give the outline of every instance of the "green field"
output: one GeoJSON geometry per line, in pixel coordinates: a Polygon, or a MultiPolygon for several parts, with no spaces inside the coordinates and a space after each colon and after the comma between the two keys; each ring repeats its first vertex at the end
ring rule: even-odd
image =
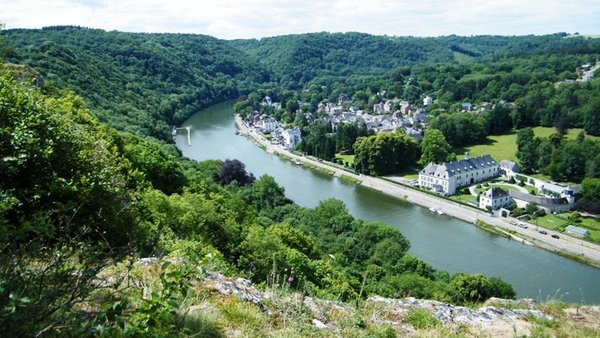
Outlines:
{"type": "Polygon", "coordinates": [[[341,159],[343,164],[347,163],[351,168],[354,163],[354,155],[344,155],[338,154],[335,156],[335,160],[341,159]]]}
{"type": "Polygon", "coordinates": [[[570,224],[579,227],[587,229],[590,232],[590,236],[586,239],[592,242],[600,243],[600,220],[592,217],[581,217],[581,221],[577,223],[568,220],[569,212],[564,214],[556,215],[549,214],[531,221],[533,223],[539,226],[552,230],[559,230],[565,227],[570,224]]]}
{"type": "MultiPolygon", "coordinates": [[[[464,154],[467,150],[471,157],[479,156],[488,154],[492,156],[498,163],[504,159],[519,163],[516,157],[516,146],[517,132],[513,131],[511,134],[496,136],[489,136],[488,141],[484,144],[465,147],[456,149],[457,156],[460,160],[464,158],[464,154]]],[[[549,127],[537,127],[533,129],[536,137],[545,138],[556,132],[555,128],[549,127]]],[[[567,139],[575,139],[582,130],[581,128],[569,129],[569,130],[566,136],[567,139]]],[[[585,136],[587,137],[596,138],[592,136],[585,136]]]]}

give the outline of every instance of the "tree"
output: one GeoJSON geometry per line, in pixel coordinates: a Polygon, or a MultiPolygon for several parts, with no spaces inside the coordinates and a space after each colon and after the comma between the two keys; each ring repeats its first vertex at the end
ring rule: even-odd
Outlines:
{"type": "Polygon", "coordinates": [[[534,202],[529,202],[525,208],[525,212],[530,215],[533,216],[539,209],[538,204],[534,202]]]}
{"type": "Polygon", "coordinates": [[[353,154],[353,146],[358,136],[358,129],[355,124],[347,123],[338,124],[335,136],[336,144],[336,151],[343,154],[353,154]]]}
{"type": "Polygon", "coordinates": [[[570,124],[568,116],[566,113],[562,113],[564,114],[561,114],[555,125],[558,134],[562,136],[566,135],[569,127],[570,127],[570,124]]]}
{"type": "Polygon", "coordinates": [[[497,278],[488,279],[487,277],[481,274],[469,275],[462,273],[457,273],[452,278],[448,286],[448,291],[457,304],[465,304],[484,301],[492,297],[499,297],[514,298],[516,293],[510,285],[497,278]]]}
{"type": "Polygon", "coordinates": [[[528,127],[523,129],[519,130],[517,134],[517,150],[516,155],[520,162],[520,166],[525,174],[531,174],[537,170],[537,158],[539,139],[537,138],[534,139],[534,134],[533,129],[528,127]]]}
{"type": "Polygon", "coordinates": [[[385,132],[373,136],[365,137],[359,137],[355,143],[354,147],[355,159],[355,170],[358,172],[373,175],[383,175],[397,172],[402,170],[412,163],[418,156],[418,147],[415,140],[403,133],[397,132],[390,133],[385,132]]]}
{"type": "Polygon", "coordinates": [[[600,136],[600,95],[595,95],[584,108],[584,129],[588,134],[596,136],[600,136]]]}
{"type": "Polygon", "coordinates": [[[421,142],[421,156],[420,160],[421,164],[426,165],[430,163],[441,163],[456,160],[456,156],[452,150],[451,146],[447,143],[443,134],[440,130],[430,128],[426,130],[423,140],[421,142]]]}
{"type": "Polygon", "coordinates": [[[495,108],[490,111],[487,115],[486,122],[487,120],[486,130],[489,135],[500,135],[504,134],[508,132],[512,129],[512,120],[510,115],[511,113],[510,109],[506,107],[498,104],[495,108]]]}
{"type": "Polygon", "coordinates": [[[275,208],[275,207],[292,203],[285,195],[285,189],[279,186],[273,177],[265,174],[263,175],[257,180],[253,182],[247,202],[255,207],[257,211],[267,208],[275,208]]]}
{"type": "Polygon", "coordinates": [[[543,141],[538,148],[538,154],[537,167],[541,169],[539,170],[544,170],[551,162],[552,158],[553,146],[551,142],[547,141],[543,141]]]}
{"type": "Polygon", "coordinates": [[[251,173],[247,173],[245,169],[245,165],[240,161],[236,159],[232,160],[227,159],[223,163],[219,172],[218,176],[218,180],[221,185],[227,185],[235,181],[240,185],[247,185],[251,184],[255,181],[255,177],[251,173]]]}
{"type": "Polygon", "coordinates": [[[586,199],[587,201],[594,202],[600,201],[600,178],[587,178],[582,181],[581,187],[581,191],[580,191],[582,198],[586,199]]]}

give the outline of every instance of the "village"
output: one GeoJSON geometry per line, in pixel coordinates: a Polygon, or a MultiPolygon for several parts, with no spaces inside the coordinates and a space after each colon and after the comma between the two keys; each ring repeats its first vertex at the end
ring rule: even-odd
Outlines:
{"type": "MultiPolygon", "coordinates": [[[[539,214],[559,214],[569,212],[575,209],[580,185],[568,185],[547,181],[521,174],[517,163],[504,159],[495,159],[488,155],[470,158],[467,152],[462,160],[442,163],[430,163],[420,170],[416,180],[402,180],[413,187],[445,197],[456,195],[461,189],[466,188],[477,199],[468,202],[473,206],[490,213],[493,216],[506,217],[511,216],[510,208],[524,208],[535,205],[539,214]],[[534,187],[534,192],[527,187],[534,187]]],[[[374,104],[370,112],[359,109],[352,105],[352,101],[346,94],[340,93],[337,103],[319,103],[316,113],[303,113],[306,119],[311,122],[330,123],[335,131],[336,126],[343,123],[362,123],[375,133],[392,132],[402,128],[407,135],[417,140],[422,139],[431,117],[425,108],[434,102],[431,96],[424,97],[421,107],[414,107],[407,101],[386,100],[380,103],[374,104]],[[322,116],[315,120],[314,115],[322,116]]],[[[271,116],[254,110],[244,122],[253,131],[268,139],[268,142],[282,150],[292,152],[302,140],[301,128],[285,126],[271,116]]],[[[477,106],[468,102],[460,104],[459,113],[476,113],[495,108],[491,103],[485,102],[477,106]]],[[[565,230],[568,234],[581,238],[589,237],[589,232],[585,229],[570,224],[565,230]]],[[[272,102],[270,96],[265,96],[260,105],[280,108],[279,102],[272,102]]],[[[524,228],[531,215],[518,215],[519,225],[524,228]]],[[[596,68],[584,65],[586,70],[582,75],[592,75],[596,68]]],[[[498,104],[513,109],[515,104],[501,100],[498,104]]],[[[544,230],[539,230],[543,235],[548,233],[544,230]]],[[[559,238],[554,233],[552,237],[559,238]]]]}

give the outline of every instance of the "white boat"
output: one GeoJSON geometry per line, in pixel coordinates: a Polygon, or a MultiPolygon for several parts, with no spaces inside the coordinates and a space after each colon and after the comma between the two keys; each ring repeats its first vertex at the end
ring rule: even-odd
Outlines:
{"type": "Polygon", "coordinates": [[[432,212],[436,212],[438,210],[436,208],[432,206],[431,208],[430,206],[429,210],[432,212]]]}
{"type": "Polygon", "coordinates": [[[438,209],[435,211],[440,215],[444,215],[444,212],[442,210],[438,209]]]}
{"type": "Polygon", "coordinates": [[[294,160],[294,162],[293,160],[294,164],[298,165],[302,165],[302,162],[298,160],[294,160]]]}

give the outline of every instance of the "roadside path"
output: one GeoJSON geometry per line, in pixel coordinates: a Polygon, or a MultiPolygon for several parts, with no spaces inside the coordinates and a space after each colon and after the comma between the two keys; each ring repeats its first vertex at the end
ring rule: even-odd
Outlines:
{"type": "Polygon", "coordinates": [[[564,253],[587,260],[592,265],[600,268],[600,246],[595,244],[574,238],[565,234],[561,234],[559,239],[551,238],[552,231],[546,235],[539,233],[536,225],[529,223],[527,229],[509,224],[510,220],[520,223],[516,219],[512,218],[493,217],[484,211],[434,196],[398,183],[393,183],[383,179],[354,173],[341,169],[337,166],[332,165],[303,156],[299,156],[283,149],[277,145],[273,145],[242,122],[241,118],[237,114],[235,120],[237,126],[242,133],[250,137],[257,143],[264,147],[269,152],[276,152],[284,154],[289,158],[331,171],[339,178],[342,174],[362,182],[361,185],[398,198],[406,199],[412,203],[428,208],[433,207],[452,217],[471,223],[475,223],[479,220],[506,231],[511,231],[512,238],[522,238],[523,244],[532,244],[550,251],[564,253]]]}

